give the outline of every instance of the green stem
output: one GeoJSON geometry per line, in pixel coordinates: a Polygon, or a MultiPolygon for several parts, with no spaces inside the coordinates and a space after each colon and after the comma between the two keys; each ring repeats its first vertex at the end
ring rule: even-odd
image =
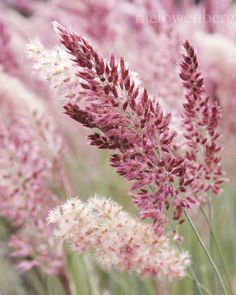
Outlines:
{"type": "Polygon", "coordinates": [[[193,268],[190,268],[192,272],[193,276],[187,275],[186,274],[186,278],[192,281],[197,287],[200,294],[204,294],[201,292],[204,291],[204,293],[209,295],[213,295],[210,291],[199,282],[193,270],[191,269],[193,268]]]}
{"type": "Polygon", "coordinates": [[[191,219],[186,210],[184,210],[184,211],[186,218],[191,226],[196,236],[202,247],[210,262],[218,278],[223,291],[225,295],[229,295],[225,286],[221,275],[211,255],[208,250],[197,229],[191,219]]]}
{"type": "Polygon", "coordinates": [[[212,252],[213,254],[213,245],[212,241],[213,243],[212,239],[213,240],[211,228],[212,228],[212,218],[213,216],[212,211],[211,200],[209,195],[208,210],[209,217],[208,220],[208,225],[210,232],[210,245],[211,253],[213,256],[212,252]]]}
{"type": "MultiPolygon", "coordinates": [[[[211,229],[212,227],[213,217],[213,213],[211,201],[211,197],[209,193],[208,194],[208,217],[209,215],[208,219],[209,239],[210,254],[211,254],[213,261],[214,259],[214,249],[212,233],[211,229]]],[[[213,292],[216,293],[216,282],[214,274],[215,273],[209,272],[209,276],[213,283],[213,292]]]]}
{"type": "MultiPolygon", "coordinates": [[[[198,291],[200,295],[203,295],[202,290],[206,293],[206,292],[211,295],[212,295],[212,293],[200,283],[194,270],[191,266],[189,268],[191,272],[191,275],[189,275],[185,276],[189,279],[195,284],[198,291]]],[[[173,231],[174,230],[175,232],[175,228],[171,221],[169,219],[169,223],[173,231]]],[[[182,246],[180,244],[177,240],[176,243],[179,249],[182,250],[183,250],[182,246]]]]}
{"type": "MultiPolygon", "coordinates": [[[[212,228],[212,224],[213,214],[212,210],[213,212],[212,208],[210,196],[209,197],[208,209],[209,215],[209,220],[208,218],[209,222],[208,222],[211,228],[212,228]]],[[[210,230],[210,243],[212,243],[212,233],[210,230]]]]}
{"type": "Polygon", "coordinates": [[[227,281],[228,284],[230,289],[230,293],[233,295],[234,294],[232,286],[230,277],[225,261],[221,248],[219,244],[219,242],[215,234],[215,232],[211,224],[210,223],[206,214],[202,207],[203,206],[200,206],[200,210],[204,217],[204,220],[205,218],[207,224],[210,229],[212,237],[215,243],[216,249],[219,255],[219,257],[221,261],[222,265],[224,269],[225,274],[227,281]]]}

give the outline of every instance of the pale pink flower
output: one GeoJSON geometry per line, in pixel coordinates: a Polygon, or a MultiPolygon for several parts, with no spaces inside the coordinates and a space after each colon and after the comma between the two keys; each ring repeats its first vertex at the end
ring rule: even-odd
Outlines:
{"type": "Polygon", "coordinates": [[[178,277],[179,278],[184,276],[186,267],[190,264],[189,254],[185,252],[180,253],[170,245],[169,239],[165,236],[156,236],[154,231],[151,225],[143,223],[137,220],[124,211],[120,206],[109,199],[100,199],[96,197],[89,199],[85,204],[78,199],[73,199],[69,200],[63,205],[53,210],[49,215],[49,222],[56,225],[55,233],[56,237],[65,242],[80,253],[90,250],[93,251],[96,259],[100,264],[107,268],[115,267],[121,270],[136,271],[139,275],[166,276],[170,278],[178,277]]]}
{"type": "Polygon", "coordinates": [[[40,79],[48,84],[52,91],[54,95],[61,98],[63,104],[76,101],[80,91],[78,80],[77,73],[74,63],[71,59],[69,53],[61,46],[56,47],[55,50],[49,50],[45,48],[39,40],[35,39],[35,40],[28,44],[27,47],[29,58],[33,60],[34,64],[33,69],[38,75],[40,79]]]}

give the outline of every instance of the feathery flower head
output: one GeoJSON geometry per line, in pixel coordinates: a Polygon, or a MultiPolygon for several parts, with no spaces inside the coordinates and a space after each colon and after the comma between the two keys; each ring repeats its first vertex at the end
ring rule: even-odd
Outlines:
{"type": "MultiPolygon", "coordinates": [[[[11,250],[10,257],[16,260],[17,264],[16,266],[19,271],[25,272],[33,268],[38,268],[45,273],[51,276],[57,275],[61,273],[65,265],[63,249],[62,245],[56,243],[53,237],[53,226],[46,226],[45,221],[42,217],[42,209],[37,218],[37,223],[35,220],[33,224],[28,224],[23,227],[10,237],[9,246],[11,250]]],[[[44,206],[43,211],[47,212],[52,207],[44,206]]]]}
{"type": "Polygon", "coordinates": [[[41,42],[37,38],[27,45],[28,57],[35,61],[33,68],[38,75],[41,80],[47,83],[50,88],[55,95],[60,97],[63,105],[69,102],[73,103],[77,98],[80,90],[78,86],[78,78],[76,75],[76,69],[73,62],[70,57],[70,56],[62,46],[58,46],[55,50],[50,50],[45,48],[41,42]]]}
{"type": "Polygon", "coordinates": [[[2,120],[0,123],[0,162],[1,166],[0,175],[0,215],[8,220],[10,225],[14,230],[14,234],[11,235],[9,245],[11,249],[11,257],[17,259],[17,267],[22,271],[26,271],[34,267],[38,267],[43,271],[51,275],[57,274],[61,272],[64,265],[63,251],[62,247],[56,244],[52,237],[52,226],[45,228],[45,223],[47,212],[59,203],[57,196],[50,190],[49,184],[53,182],[55,169],[58,168],[58,164],[62,149],[62,139],[55,127],[53,122],[35,96],[30,91],[26,90],[22,83],[8,74],[0,71],[1,84],[0,87],[1,115],[2,120]]]}
{"type": "MultiPolygon", "coordinates": [[[[174,209],[174,217],[180,224],[184,221],[182,217],[183,209],[189,208],[198,202],[195,193],[204,192],[206,180],[210,172],[205,173],[205,168],[203,168],[204,173],[197,184],[193,181],[197,171],[194,167],[201,167],[202,163],[198,164],[198,159],[189,156],[189,153],[185,152],[187,143],[180,145],[176,130],[171,123],[171,113],[164,113],[158,101],[150,95],[140,82],[136,80],[132,72],[121,57],[118,62],[113,55],[106,62],[87,41],[77,34],[66,29],[58,23],[54,23],[54,28],[61,38],[61,42],[71,56],[73,63],[73,68],[76,72],[79,91],[74,102],[69,102],[64,105],[65,113],[78,122],[88,128],[97,130],[89,136],[90,144],[102,149],[106,149],[115,151],[110,160],[111,164],[119,174],[132,182],[130,193],[141,214],[141,218],[152,218],[156,233],[161,234],[166,220],[165,211],[171,205],[174,209]]],[[[203,129],[216,140],[213,128],[215,131],[214,116],[218,119],[218,109],[217,107],[206,113],[204,108],[200,109],[204,118],[203,129]]],[[[209,169],[216,169],[215,174],[220,173],[214,166],[212,158],[212,149],[216,149],[210,142],[206,143],[207,164],[209,169]]],[[[214,192],[219,186],[218,179],[213,188],[214,192]]],[[[186,82],[184,87],[189,87],[186,82]]]]}
{"type": "Polygon", "coordinates": [[[171,278],[184,276],[186,267],[191,263],[187,252],[178,253],[175,249],[171,247],[167,236],[156,236],[154,231],[151,225],[143,223],[133,218],[118,205],[109,199],[102,199],[95,197],[84,203],[77,199],[68,200],[65,204],[53,210],[49,215],[49,222],[56,224],[55,234],[57,237],[71,246],[80,253],[93,249],[97,261],[102,265],[108,268],[115,267],[121,270],[135,271],[140,275],[165,276],[171,278]]]}
{"type": "MultiPolygon", "coordinates": [[[[41,142],[35,129],[30,125],[33,122],[22,116],[11,119],[8,124],[0,123],[0,149],[1,153],[0,160],[1,167],[0,176],[0,215],[8,219],[15,232],[10,238],[11,257],[17,258],[19,262],[16,266],[22,271],[26,271],[33,267],[39,267],[44,271],[50,275],[60,273],[64,264],[62,247],[57,245],[51,236],[52,231],[52,227],[45,228],[45,220],[48,211],[59,203],[57,197],[49,190],[48,185],[52,179],[53,163],[52,159],[47,158],[44,151],[45,147],[40,148],[47,143],[42,139],[47,140],[43,135],[47,133],[43,129],[41,142]]],[[[45,146],[48,150],[53,147],[45,146]]],[[[40,120],[41,126],[44,126],[40,120]]]]}
{"type": "Polygon", "coordinates": [[[171,114],[164,114],[156,100],[151,97],[141,85],[137,85],[123,59],[118,63],[112,55],[108,63],[99,56],[86,40],[74,33],[68,31],[56,23],[56,30],[61,34],[61,42],[72,56],[78,70],[77,75],[82,79],[80,96],[75,104],[66,104],[65,109],[67,114],[87,127],[100,129],[101,133],[95,133],[89,136],[90,143],[101,148],[118,150],[111,158],[111,165],[116,168],[117,172],[129,180],[135,181],[132,187],[134,200],[144,218],[149,217],[153,219],[158,233],[163,223],[163,211],[168,204],[168,196],[175,197],[175,189],[173,185],[175,178],[180,179],[180,188],[188,181],[185,177],[184,159],[175,155],[175,146],[174,141],[176,134],[170,129],[169,125],[171,118],[171,114]],[[153,186],[153,192],[148,188],[149,184],[153,186]]]}
{"type": "Polygon", "coordinates": [[[0,88],[1,114],[7,124],[12,120],[20,121],[28,131],[34,139],[40,147],[45,156],[49,158],[52,163],[58,159],[63,148],[63,140],[57,129],[51,116],[46,113],[45,106],[38,96],[28,90],[20,80],[0,70],[0,74],[1,84],[0,88]]]}
{"type": "Polygon", "coordinates": [[[19,118],[12,121],[7,125],[1,124],[0,127],[0,143],[1,155],[0,159],[1,165],[1,191],[0,196],[1,202],[0,206],[1,210],[1,215],[7,216],[11,220],[14,225],[19,225],[25,222],[25,215],[32,205],[32,196],[37,195],[43,186],[50,170],[50,162],[45,159],[40,152],[40,149],[35,140],[33,131],[23,118],[21,121],[19,118]]]}
{"type": "Polygon", "coordinates": [[[192,191],[196,198],[199,194],[202,198],[206,192],[210,191],[217,195],[221,192],[220,186],[223,182],[223,171],[221,167],[221,159],[219,156],[220,148],[218,141],[220,135],[217,130],[221,113],[220,107],[216,102],[212,102],[208,96],[206,96],[203,84],[203,79],[200,72],[196,55],[193,47],[192,47],[187,40],[184,44],[185,53],[181,67],[181,71],[180,76],[183,81],[183,85],[185,89],[185,93],[186,103],[184,104],[183,125],[185,130],[186,146],[185,156],[189,164],[189,170],[194,180],[191,185],[192,191]]]}
{"type": "Polygon", "coordinates": [[[1,123],[0,128],[0,149],[1,153],[0,160],[1,165],[0,178],[0,215],[8,219],[12,227],[15,228],[15,233],[11,236],[9,245],[12,251],[11,257],[18,258],[19,262],[17,266],[21,271],[26,271],[33,267],[39,267],[48,274],[53,275],[60,272],[64,264],[62,247],[57,245],[51,236],[52,231],[52,227],[45,228],[45,220],[47,213],[50,209],[58,204],[58,198],[48,189],[48,184],[52,177],[53,164],[45,155],[42,151],[40,144],[35,136],[35,131],[25,117],[18,117],[11,120],[8,125],[1,123]]]}

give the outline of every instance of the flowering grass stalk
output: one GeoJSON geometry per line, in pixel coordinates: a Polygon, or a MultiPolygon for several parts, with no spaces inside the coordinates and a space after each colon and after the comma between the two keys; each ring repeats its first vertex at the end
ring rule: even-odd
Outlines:
{"type": "Polygon", "coordinates": [[[208,226],[211,233],[212,239],[213,240],[212,243],[215,243],[216,249],[217,251],[222,264],[226,277],[230,292],[233,295],[234,292],[233,289],[230,278],[229,272],[225,263],[225,261],[224,256],[222,252],[221,247],[218,240],[214,229],[210,223],[210,221],[207,215],[201,205],[200,210],[203,215],[205,220],[206,220],[208,226]]]}
{"type": "MultiPolygon", "coordinates": [[[[185,89],[185,97],[187,102],[184,105],[185,111],[183,115],[183,121],[186,131],[185,136],[188,148],[186,151],[186,156],[190,161],[190,169],[194,178],[192,185],[194,194],[211,191],[216,195],[221,192],[220,185],[224,182],[223,175],[223,171],[220,164],[221,158],[217,155],[221,149],[217,141],[220,135],[217,131],[217,127],[219,123],[220,113],[220,109],[218,105],[211,102],[209,97],[206,96],[203,84],[203,79],[199,70],[197,57],[193,48],[187,40],[184,44],[185,54],[183,57],[183,62],[181,65],[181,71],[180,76],[183,81],[183,85],[185,89]]],[[[211,255],[186,210],[184,209],[185,215],[197,237],[215,271],[224,292],[224,294],[228,294],[220,273],[211,255]]],[[[205,202],[204,196],[199,200],[205,202]]]]}
{"type": "Polygon", "coordinates": [[[198,231],[190,217],[187,212],[186,210],[185,213],[186,217],[194,232],[195,233],[198,240],[203,249],[207,256],[216,274],[223,291],[225,295],[228,295],[228,292],[226,288],[223,280],[218,268],[213,259],[205,244],[200,235],[198,231]]]}
{"type": "Polygon", "coordinates": [[[143,223],[133,218],[123,211],[121,207],[109,199],[100,199],[96,197],[89,199],[85,204],[78,199],[73,199],[69,200],[63,205],[53,210],[49,215],[49,223],[56,224],[55,234],[60,240],[64,241],[80,253],[87,251],[92,249],[98,262],[106,268],[110,268],[113,266],[121,270],[134,271],[143,276],[149,275],[154,276],[165,276],[171,278],[185,276],[185,269],[190,263],[189,255],[185,252],[179,253],[169,245],[169,239],[165,236],[156,236],[151,225],[143,223]]]}
{"type": "MultiPolygon", "coordinates": [[[[74,32],[69,31],[55,22],[54,27],[60,36],[62,45],[66,48],[64,56],[69,53],[73,64],[72,76],[64,81],[64,85],[59,85],[65,95],[64,108],[66,114],[89,129],[96,129],[95,133],[89,135],[89,143],[101,149],[108,149],[116,152],[110,158],[111,164],[119,174],[132,182],[131,195],[140,212],[141,218],[149,218],[153,220],[154,231],[161,237],[167,220],[165,212],[171,206],[173,210],[173,219],[180,224],[184,223],[183,212],[197,235],[197,233],[186,210],[207,200],[206,195],[210,191],[217,195],[221,193],[220,186],[224,180],[221,165],[218,127],[220,116],[220,108],[206,96],[196,54],[193,48],[187,40],[184,44],[185,53],[181,67],[180,77],[183,81],[186,102],[184,104],[182,131],[184,135],[184,140],[172,123],[172,114],[163,112],[156,98],[151,97],[136,76],[127,66],[122,58],[118,62],[112,54],[108,61],[102,58],[86,40],[74,32]],[[77,76],[77,81],[74,85],[70,83],[67,90],[67,81],[76,81],[77,76]]],[[[45,56],[49,54],[39,45],[33,43],[29,45],[31,56],[35,61],[34,68],[40,69],[40,73],[45,72],[45,56]],[[42,49],[31,50],[38,47],[42,49]]],[[[224,291],[226,290],[218,270],[205,245],[201,243],[216,272],[224,291]]],[[[56,63],[49,58],[53,73],[60,62],[56,63]]],[[[65,67],[66,72],[57,72],[59,81],[68,71],[65,67]]]]}
{"type": "MultiPolygon", "coordinates": [[[[182,217],[183,209],[191,207],[199,201],[191,196],[201,193],[210,188],[206,188],[205,181],[209,173],[202,168],[197,178],[196,174],[201,165],[196,157],[192,156],[191,152],[185,152],[186,148],[180,149],[178,144],[177,131],[170,126],[171,118],[171,113],[165,114],[156,99],[152,98],[133,73],[126,65],[122,57],[118,63],[112,55],[108,62],[100,56],[86,40],[75,33],[67,30],[59,24],[54,24],[55,29],[61,35],[61,42],[72,56],[73,72],[76,68],[77,83],[76,87],[73,92],[70,86],[68,89],[67,100],[64,104],[65,113],[86,127],[100,131],[89,135],[90,144],[102,149],[114,150],[116,153],[111,156],[110,162],[118,173],[133,183],[131,189],[131,195],[141,214],[141,218],[152,218],[156,233],[162,233],[165,222],[165,211],[171,204],[174,209],[174,219],[180,223],[184,221],[182,217]]],[[[208,120],[206,125],[203,125],[203,129],[215,129],[213,122],[217,115],[217,112],[203,114],[204,120],[208,120]]],[[[31,50],[31,56],[36,59],[34,68],[44,69],[43,54],[34,55],[31,50]]],[[[214,145],[210,146],[205,139],[207,161],[211,161],[212,154],[218,152],[214,145]]],[[[220,180],[211,188],[217,190],[220,180]]],[[[66,93],[67,85],[67,79],[63,85],[66,93]]],[[[199,146],[192,148],[198,152],[199,146]]],[[[190,144],[186,142],[185,146],[190,144]]],[[[34,47],[33,43],[30,48],[34,47]]]]}
{"type": "Polygon", "coordinates": [[[180,76],[183,81],[183,85],[185,89],[185,93],[186,103],[184,104],[183,123],[185,131],[186,147],[185,156],[188,160],[189,168],[194,179],[192,183],[192,193],[196,196],[200,194],[200,201],[204,201],[207,192],[209,191],[216,195],[221,193],[220,185],[224,182],[223,175],[223,171],[221,165],[221,159],[219,155],[221,148],[218,142],[220,136],[217,129],[221,113],[219,105],[210,101],[210,98],[206,95],[203,83],[203,79],[199,70],[197,57],[193,48],[187,40],[184,44],[185,55],[183,57],[183,62],[181,65],[181,71],[180,76]]]}
{"type": "MultiPolygon", "coordinates": [[[[166,236],[167,222],[175,231],[187,219],[215,270],[200,267],[201,259],[197,260],[194,269],[198,267],[203,279],[209,281],[210,291],[200,284],[196,275],[187,276],[195,285],[192,292],[202,294],[223,293],[216,279],[215,271],[225,292],[223,272],[217,265],[222,255],[214,231],[217,223],[217,237],[220,232],[220,216],[224,217],[224,209],[213,217],[211,204],[221,192],[224,175],[221,165],[220,148],[221,133],[225,138],[224,161],[227,168],[233,167],[235,131],[235,61],[235,7],[231,7],[228,0],[185,1],[164,0],[133,1],[127,0],[114,1],[74,0],[61,1],[5,0],[0,2],[0,100],[1,104],[0,141],[0,213],[2,219],[10,221],[11,239],[9,244],[13,259],[20,263],[20,268],[24,271],[35,266],[48,275],[57,274],[69,294],[69,282],[60,269],[64,270],[64,257],[55,257],[63,248],[52,239],[53,225],[43,226],[47,210],[58,205],[58,195],[75,195],[74,190],[70,193],[68,183],[58,169],[61,163],[60,141],[48,119],[37,112],[19,114],[18,110],[27,107],[23,102],[28,95],[26,87],[42,95],[46,100],[52,97],[42,84],[29,74],[22,50],[26,40],[37,32],[48,47],[55,43],[55,37],[47,30],[52,19],[62,20],[65,25],[72,25],[81,32],[81,36],[57,24],[55,28],[61,39],[61,44],[54,49],[46,50],[40,42],[32,42],[28,49],[35,62],[34,69],[50,87],[56,99],[61,97],[65,113],[75,120],[59,122],[72,149],[66,155],[76,185],[82,191],[92,190],[87,184],[91,177],[82,177],[82,185],[77,180],[77,167],[83,154],[78,158],[79,162],[75,164],[72,152],[81,153],[80,146],[75,145],[81,137],[80,129],[74,128],[76,121],[86,126],[85,132],[90,132],[89,141],[95,147],[112,151],[110,161],[115,170],[131,184],[129,192],[142,218],[152,219],[156,239],[166,236]],[[196,52],[189,42],[184,43],[184,55],[179,79],[177,70],[181,50],[180,41],[188,38],[197,47],[201,68],[200,72],[196,52]],[[200,223],[198,208],[194,210],[197,223],[193,225],[191,207],[198,206],[207,222],[200,223]],[[226,114],[218,132],[221,113],[219,104],[226,114]],[[109,51],[126,58],[105,57],[109,51]],[[204,234],[209,234],[209,249],[204,243],[204,234]],[[197,18],[205,21],[207,15],[207,23],[195,22],[197,18]],[[205,213],[204,204],[208,205],[208,218],[205,213]],[[202,77],[201,70],[207,78],[205,84],[202,77]],[[142,78],[133,72],[131,68],[135,69],[142,78]],[[221,15],[215,22],[216,13],[221,15]],[[84,39],[85,34],[92,43],[84,39]],[[181,12],[181,17],[174,17],[181,12]],[[188,18],[188,26],[184,24],[188,18]]],[[[223,234],[229,266],[234,258],[233,248],[229,243],[229,225],[223,234]]],[[[104,171],[95,169],[93,173],[104,179],[104,171]]],[[[71,268],[71,277],[83,275],[83,270],[73,272],[71,268]]],[[[51,100],[47,105],[57,117],[57,113],[51,100]]],[[[82,167],[88,170],[91,164],[91,160],[84,163],[82,158],[82,167]]],[[[113,189],[112,173],[106,180],[111,182],[107,189],[113,189]]],[[[112,275],[112,294],[114,285],[120,278],[112,275]]],[[[128,292],[138,293],[139,284],[131,291],[131,283],[128,292]]],[[[158,293],[168,292],[164,283],[158,293]]],[[[228,204],[233,215],[233,197],[228,204]]],[[[183,240],[176,232],[175,239],[178,243],[183,240]]],[[[186,239],[191,240],[194,236],[185,232],[186,239]]],[[[193,255],[202,258],[197,250],[193,255]]],[[[30,94],[28,103],[35,99],[30,94]]],[[[125,292],[123,285],[120,293],[125,292]]],[[[191,247],[196,245],[190,241],[191,247]]],[[[95,287],[91,284],[91,292],[95,287]]]]}

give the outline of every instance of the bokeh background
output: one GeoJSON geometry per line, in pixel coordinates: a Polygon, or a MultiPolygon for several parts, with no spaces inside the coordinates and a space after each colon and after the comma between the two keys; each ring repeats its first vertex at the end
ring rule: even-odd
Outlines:
{"type": "MultiPolygon", "coordinates": [[[[183,102],[183,96],[178,75],[181,52],[181,44],[184,39],[189,39],[197,51],[202,72],[206,80],[207,90],[212,99],[217,100],[222,107],[221,135],[223,148],[222,159],[228,181],[224,185],[222,195],[213,200],[214,227],[216,231],[228,270],[228,277],[236,294],[236,236],[235,228],[236,200],[235,196],[236,156],[235,148],[236,136],[236,4],[228,0],[209,0],[203,1],[175,0],[53,0],[49,1],[31,0],[0,0],[0,121],[6,122],[11,112],[16,113],[27,104],[32,103],[24,99],[28,96],[43,105],[46,117],[51,116],[63,140],[63,151],[60,157],[60,163],[63,167],[63,187],[54,179],[49,181],[50,188],[57,196],[60,202],[71,196],[78,196],[84,200],[96,194],[114,199],[128,211],[136,216],[137,212],[128,196],[129,184],[114,172],[108,162],[108,153],[87,145],[86,131],[63,114],[58,97],[34,73],[31,62],[27,55],[26,44],[37,36],[48,50],[58,43],[58,39],[52,28],[51,22],[55,20],[85,36],[106,59],[113,52],[117,57],[123,56],[144,82],[149,91],[159,98],[163,107],[178,114],[183,102]],[[7,100],[11,102],[10,113],[7,100]]],[[[106,295],[110,294],[135,295],[168,295],[199,294],[193,282],[187,278],[172,282],[150,278],[141,279],[131,273],[120,273],[114,270],[108,272],[98,266],[90,254],[79,256],[66,248],[66,266],[74,295],[106,295]]],[[[3,216],[0,221],[0,295],[57,295],[64,294],[63,287],[58,279],[36,268],[21,273],[16,267],[21,257],[11,257],[12,250],[9,244],[10,237],[18,230],[9,224],[7,218],[3,216]]],[[[193,262],[192,267],[205,286],[212,286],[214,274],[188,224],[183,224],[179,230],[184,239],[183,247],[191,253],[193,262]]],[[[205,220],[193,210],[192,215],[204,239],[208,244],[209,234],[205,220]]],[[[215,258],[221,269],[224,268],[216,254],[215,258]]],[[[216,283],[212,295],[219,289],[216,283]]],[[[2,149],[0,158],[5,157],[2,149]]]]}

